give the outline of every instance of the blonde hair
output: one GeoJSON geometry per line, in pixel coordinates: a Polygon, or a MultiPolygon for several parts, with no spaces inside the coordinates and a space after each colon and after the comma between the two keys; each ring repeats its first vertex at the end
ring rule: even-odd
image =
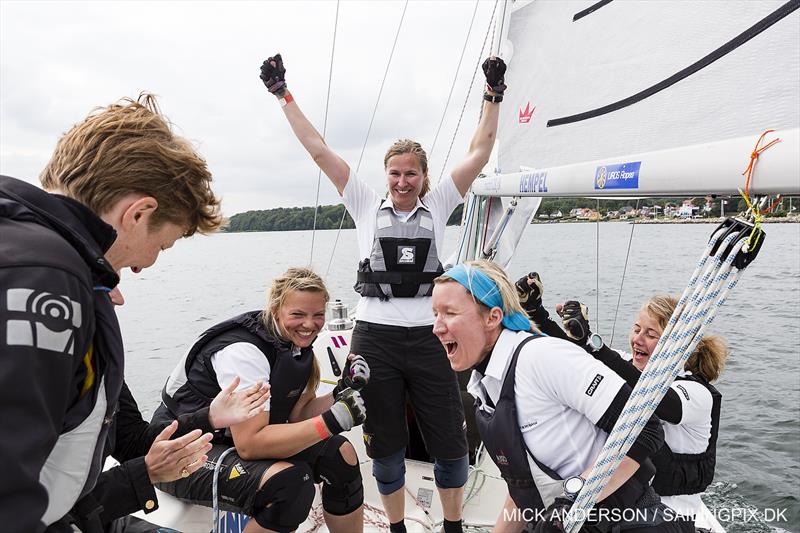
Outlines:
{"type": "Polygon", "coordinates": [[[430,181],[428,175],[428,168],[427,155],[425,151],[419,143],[408,139],[399,139],[390,146],[384,157],[384,168],[386,168],[390,159],[395,156],[408,153],[412,154],[417,158],[423,174],[424,180],[418,197],[422,198],[429,192],[430,186],[430,181]]]}
{"type": "MultiPolygon", "coordinates": [[[[261,320],[268,332],[275,337],[283,339],[283,335],[275,317],[278,311],[284,304],[289,293],[293,291],[304,291],[321,293],[326,303],[330,300],[329,294],[322,278],[311,269],[302,267],[291,267],[279,277],[274,279],[269,290],[266,309],[262,313],[261,320]]],[[[320,366],[314,357],[312,371],[305,392],[312,392],[316,390],[320,380],[320,366]]]]}
{"type": "MultiPolygon", "coordinates": [[[[723,370],[729,353],[726,343],[722,337],[714,335],[704,335],[685,364],[685,369],[695,375],[699,375],[710,382],[717,381],[723,370]]],[[[651,317],[655,319],[663,332],[679,301],[675,297],[668,295],[656,295],[646,302],[642,307],[651,317]]]]}
{"type": "MultiPolygon", "coordinates": [[[[502,301],[503,306],[502,310],[505,317],[518,312],[525,316],[529,316],[520,303],[518,293],[502,268],[496,263],[486,260],[464,261],[464,266],[468,269],[475,269],[480,271],[489,277],[497,287],[502,301]]],[[[435,279],[433,283],[438,284],[448,282],[458,282],[451,278],[442,276],[435,279]]],[[[475,298],[471,291],[467,290],[475,302],[481,306],[484,310],[488,310],[487,306],[475,298]]],[[[531,331],[538,333],[540,332],[538,326],[531,320],[531,331]]]]}
{"type": "Polygon", "coordinates": [[[159,203],[151,219],[152,228],[156,229],[168,221],[186,229],[184,236],[190,236],[196,232],[211,233],[221,226],[220,202],[209,187],[212,177],[205,161],[187,140],[171,132],[171,123],[161,113],[154,95],[142,92],[136,100],[125,98],[107,107],[94,109],[86,119],[75,125],[60,138],[50,160],[40,175],[40,181],[45,189],[56,190],[83,203],[99,215],[108,211],[124,196],[135,193],[153,197],[159,203]]]}

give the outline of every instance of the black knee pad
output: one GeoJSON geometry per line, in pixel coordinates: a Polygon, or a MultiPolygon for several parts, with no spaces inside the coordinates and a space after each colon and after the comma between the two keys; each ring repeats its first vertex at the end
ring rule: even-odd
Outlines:
{"type": "Polygon", "coordinates": [[[322,500],[324,510],[330,514],[340,516],[348,514],[359,508],[363,503],[363,484],[359,464],[351,465],[346,462],[339,451],[342,444],[349,441],[340,435],[335,435],[328,440],[324,449],[317,460],[316,471],[323,483],[322,488],[322,500]]]}
{"type": "Polygon", "coordinates": [[[315,494],[313,475],[308,466],[304,464],[297,464],[280,471],[268,479],[260,489],[256,492],[251,515],[261,527],[281,533],[288,533],[297,529],[300,524],[308,517],[315,494]]]}

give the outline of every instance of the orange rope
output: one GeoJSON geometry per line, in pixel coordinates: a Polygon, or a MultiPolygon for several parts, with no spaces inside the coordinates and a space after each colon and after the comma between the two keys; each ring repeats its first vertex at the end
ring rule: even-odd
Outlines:
{"type": "Polygon", "coordinates": [[[781,141],[781,139],[777,138],[771,141],[763,147],[759,148],[759,145],[767,134],[775,131],[776,130],[769,129],[762,133],[758,140],[754,149],[751,154],[749,163],[742,175],[746,175],[745,195],[749,197],[749,185],[758,155],[775,144],[781,141]]]}

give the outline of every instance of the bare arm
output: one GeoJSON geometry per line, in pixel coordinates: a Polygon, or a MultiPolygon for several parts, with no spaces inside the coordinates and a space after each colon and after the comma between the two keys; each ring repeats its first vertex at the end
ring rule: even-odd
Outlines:
{"type": "Polygon", "coordinates": [[[279,459],[289,457],[294,455],[323,439],[318,430],[313,419],[281,424],[269,424],[269,412],[264,412],[247,421],[230,428],[238,454],[245,460],[270,459],[279,459]]]}
{"type": "Polygon", "coordinates": [[[504,77],[506,66],[501,58],[491,57],[485,60],[482,66],[486,80],[486,97],[492,97],[495,101],[491,102],[484,100],[481,118],[476,131],[471,141],[467,155],[454,169],[451,174],[453,181],[462,197],[466,194],[483,167],[487,164],[495,141],[497,131],[499,112],[499,103],[506,88],[504,77]]]}
{"type": "Polygon", "coordinates": [[[337,402],[332,402],[327,395],[318,399],[311,393],[304,395],[291,412],[288,423],[278,424],[269,424],[269,412],[264,412],[249,420],[230,428],[237,451],[242,458],[247,460],[264,459],[277,459],[290,457],[314,444],[335,434],[341,433],[363,423],[366,417],[363,401],[357,391],[348,390],[340,394],[337,402]],[[301,413],[313,412],[325,410],[321,414],[301,421],[301,413]],[[322,409],[325,402],[330,407],[326,410],[322,409]]]}
{"type": "Polygon", "coordinates": [[[291,422],[301,421],[321,414],[329,409],[333,405],[334,401],[332,392],[317,398],[312,392],[304,402],[302,398],[295,407],[290,415],[289,420],[291,422]]]}
{"type": "Polygon", "coordinates": [[[341,196],[348,181],[350,170],[348,164],[328,147],[323,138],[301,111],[296,102],[292,101],[282,108],[285,115],[293,131],[298,139],[317,165],[335,186],[341,196]]]}
{"type": "Polygon", "coordinates": [[[285,69],[281,55],[277,54],[269,58],[262,64],[260,77],[269,91],[281,101],[284,113],[295,135],[320,169],[326,174],[341,196],[348,180],[350,169],[346,162],[332,151],[327,145],[322,137],[302,112],[292,96],[287,90],[285,78],[285,69]]]}
{"type": "Polygon", "coordinates": [[[454,168],[451,174],[453,181],[461,195],[465,195],[480,172],[489,160],[496,136],[500,104],[484,101],[483,106],[483,112],[477,129],[471,140],[468,152],[464,159],[454,168]]]}

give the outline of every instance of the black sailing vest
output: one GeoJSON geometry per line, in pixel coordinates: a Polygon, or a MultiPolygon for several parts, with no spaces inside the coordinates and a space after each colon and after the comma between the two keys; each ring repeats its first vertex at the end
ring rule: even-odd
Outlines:
{"type": "Polygon", "coordinates": [[[706,387],[712,395],[711,428],[708,446],[704,452],[693,454],[686,454],[674,453],[665,442],[658,452],[651,457],[656,467],[657,471],[652,483],[653,487],[660,496],[668,496],[701,493],[713,482],[716,460],[716,445],[720,420],[721,394],[706,380],[699,376],[690,375],[683,377],[678,377],[675,381],[682,380],[696,381],[706,387]]]}
{"type": "MultiPolygon", "coordinates": [[[[500,395],[493,414],[480,409],[480,400],[476,401],[476,423],[485,447],[507,484],[509,492],[517,508],[528,516],[534,516],[535,511],[547,508],[563,490],[562,480],[557,473],[536,459],[527,447],[518,422],[515,398],[515,372],[519,355],[523,347],[532,340],[543,336],[531,335],[519,344],[513,355],[503,382],[500,395]],[[527,458],[529,454],[540,471],[533,473],[527,458]]],[[[650,507],[651,521],[637,523],[591,524],[592,530],[621,529],[650,526],[661,521],[660,509],[656,509],[658,498],[653,501],[647,501],[647,480],[652,474],[652,465],[648,461],[616,491],[597,506],[622,509],[650,507]]]]}
{"type": "Polygon", "coordinates": [[[432,292],[433,280],[443,272],[436,246],[432,215],[425,208],[418,208],[415,213],[404,220],[395,213],[391,206],[378,209],[376,216],[376,231],[370,256],[360,261],[354,288],[361,296],[376,297],[384,301],[392,297],[407,297],[430,296],[432,292]]]}
{"type": "Polygon", "coordinates": [[[262,311],[251,311],[225,321],[206,330],[192,347],[167,381],[162,392],[162,404],[173,418],[208,406],[221,390],[210,357],[229,345],[239,342],[246,342],[257,346],[270,363],[270,424],[286,423],[291,412],[305,388],[312,372],[314,354],[311,347],[303,348],[299,357],[294,357],[291,344],[274,338],[264,328],[261,321],[262,311]]]}

